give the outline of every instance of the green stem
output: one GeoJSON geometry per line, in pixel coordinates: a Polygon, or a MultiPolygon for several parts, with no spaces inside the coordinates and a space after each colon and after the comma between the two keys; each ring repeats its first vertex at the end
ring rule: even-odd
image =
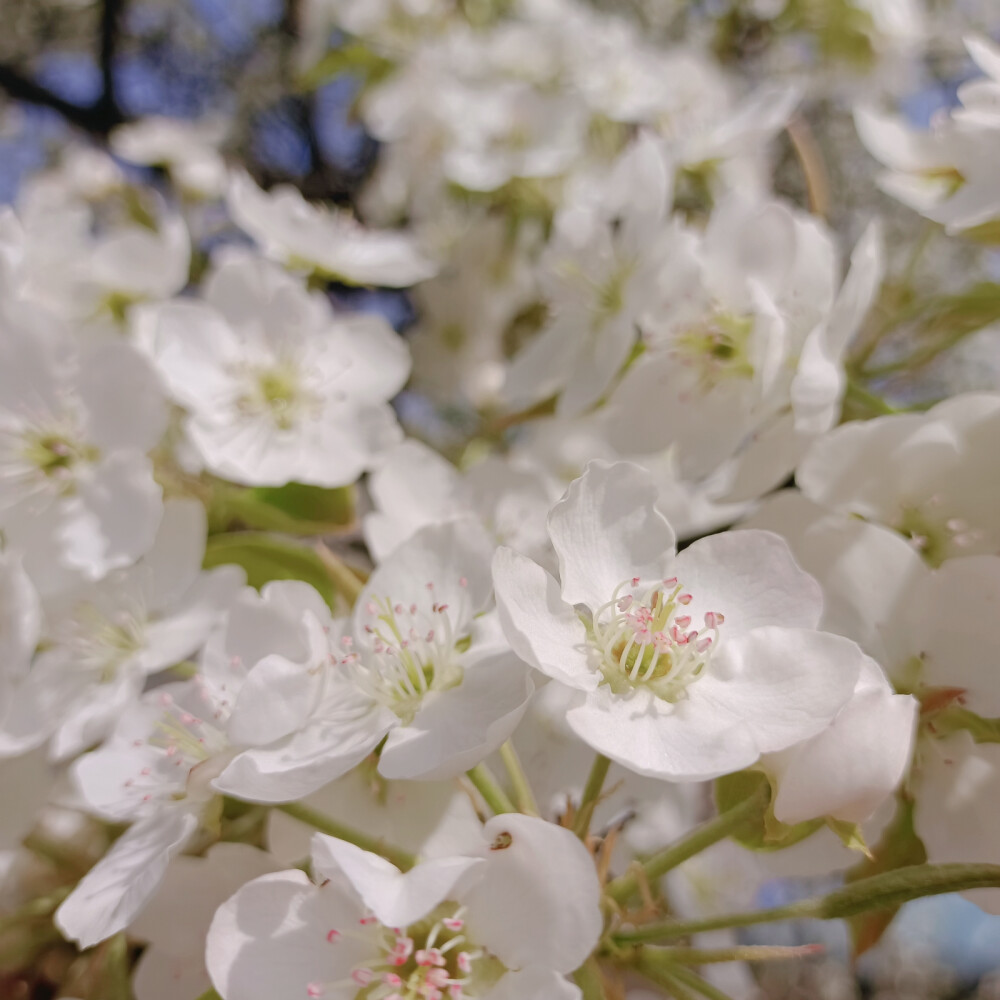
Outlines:
{"type": "Polygon", "coordinates": [[[585,838],[589,830],[594,810],[599,799],[611,762],[607,757],[597,753],[588,776],[574,824],[574,831],[581,840],[585,838]]]}
{"type": "MultiPolygon", "coordinates": [[[[735,832],[749,820],[758,815],[768,802],[771,788],[764,782],[757,792],[742,802],[691,831],[688,835],[647,860],[641,865],[648,881],[655,880],[690,858],[735,832]]],[[[613,880],[606,886],[606,895],[622,904],[639,891],[639,876],[635,873],[629,873],[613,880]]]]}
{"type": "Polygon", "coordinates": [[[691,921],[662,921],[615,933],[611,939],[617,946],[672,940],[711,930],[741,927],[776,921],[811,918],[816,919],[844,919],[869,911],[894,908],[917,898],[981,888],[1000,888],[1000,866],[983,864],[943,864],[939,865],[914,865],[875,875],[847,885],[823,897],[799,901],[779,907],[748,913],[738,913],[691,921]]]}
{"type": "Polygon", "coordinates": [[[480,794],[493,813],[497,815],[518,811],[484,762],[467,772],[467,776],[480,794]]]}
{"type": "Polygon", "coordinates": [[[347,564],[326,545],[318,541],[314,549],[339,594],[352,606],[357,600],[364,588],[364,583],[347,564]]]}
{"type": "Polygon", "coordinates": [[[876,416],[890,415],[900,412],[882,398],[854,380],[849,380],[846,389],[843,404],[844,418],[848,419],[859,416],[865,419],[876,416]]]}
{"type": "Polygon", "coordinates": [[[596,960],[592,955],[586,963],[573,973],[573,979],[582,992],[583,1000],[605,1000],[603,980],[596,960]]]}
{"type": "Polygon", "coordinates": [[[696,995],[683,986],[673,974],[673,969],[665,969],[657,963],[649,962],[640,959],[636,966],[636,970],[653,983],[664,988],[676,1000],[696,1000],[696,995]]]}
{"type": "Polygon", "coordinates": [[[746,926],[762,923],[819,916],[815,908],[815,901],[808,900],[770,909],[746,913],[729,914],[700,920],[680,921],[671,920],[645,924],[632,930],[620,931],[613,935],[613,942],[618,945],[623,945],[674,940],[705,931],[746,926]]]}
{"type": "Polygon", "coordinates": [[[508,774],[514,793],[515,801],[520,812],[534,816],[539,816],[537,804],[529,781],[513,744],[509,740],[500,746],[500,754],[508,774]]]}
{"type": "Polygon", "coordinates": [[[714,949],[708,949],[679,946],[666,948],[657,948],[643,947],[640,954],[646,961],[669,965],[698,965],[737,962],[747,962],[751,963],[792,960],[815,956],[823,953],[825,948],[821,945],[783,946],[755,946],[751,945],[714,949]]]}
{"type": "Polygon", "coordinates": [[[673,966],[668,973],[671,979],[675,981],[674,990],[677,982],[710,1000],[732,1000],[728,995],[714,986],[709,982],[689,969],[682,966],[673,966]]]}
{"type": "Polygon", "coordinates": [[[295,819],[321,832],[348,842],[388,860],[403,871],[410,870],[418,861],[414,855],[360,831],[347,826],[328,816],[301,803],[285,803],[273,807],[295,819]]]}

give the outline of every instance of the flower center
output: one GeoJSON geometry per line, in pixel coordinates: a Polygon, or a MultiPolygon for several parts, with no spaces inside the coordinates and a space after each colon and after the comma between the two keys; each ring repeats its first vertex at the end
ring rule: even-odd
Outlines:
{"type": "Polygon", "coordinates": [[[331,994],[342,995],[344,987],[357,986],[356,1000],[473,1000],[491,987],[506,970],[500,962],[468,942],[465,932],[464,908],[453,902],[444,902],[424,919],[405,928],[387,928],[373,916],[361,917],[358,927],[332,928],[326,932],[326,940],[334,949],[347,938],[357,940],[374,949],[371,957],[351,967],[347,978],[326,983],[308,983],[305,994],[308,1000],[316,1000],[331,994]]]}
{"type": "Polygon", "coordinates": [[[754,327],[754,318],[715,310],[698,323],[681,331],[675,338],[671,346],[672,353],[680,363],[694,369],[703,389],[713,388],[724,379],[737,378],[748,379],[753,377],[754,369],[749,356],[750,343],[754,327]]]}
{"type": "MultiPolygon", "coordinates": [[[[463,676],[461,657],[470,645],[469,636],[456,635],[450,607],[433,599],[429,608],[412,604],[405,606],[385,598],[371,598],[365,608],[365,633],[371,638],[366,649],[357,651],[350,637],[341,638],[342,650],[339,663],[352,671],[355,682],[375,700],[394,711],[406,725],[410,723],[428,692],[446,690],[460,684],[463,676]]],[[[465,621],[464,607],[456,610],[454,621],[465,621]]],[[[433,584],[426,585],[433,598],[433,584]]]]}
{"type": "Polygon", "coordinates": [[[923,507],[907,504],[901,505],[901,513],[895,525],[897,531],[904,535],[929,564],[934,567],[940,566],[949,556],[969,554],[967,550],[981,540],[982,532],[973,528],[960,518],[944,517],[935,508],[940,506],[940,497],[932,496],[923,507]]]}
{"type": "Polygon", "coordinates": [[[674,577],[651,585],[643,585],[637,576],[617,586],[611,600],[595,612],[590,628],[590,643],[599,657],[599,668],[606,682],[616,694],[625,694],[638,687],[646,687],[659,698],[672,702],[680,700],[689,684],[701,675],[719,641],[719,629],[725,618],[720,612],[706,612],[702,629],[693,629],[691,617],[683,611],[693,598],[674,577]]]}
{"type": "Polygon", "coordinates": [[[68,622],[59,640],[72,649],[75,659],[83,668],[99,672],[101,682],[108,682],[114,679],[119,669],[135,654],[144,648],[146,615],[140,601],[133,601],[129,607],[119,609],[111,615],[106,615],[93,604],[85,603],[77,608],[72,620],[68,622]]]}
{"type": "Polygon", "coordinates": [[[304,386],[299,369],[290,360],[283,360],[271,365],[252,369],[244,375],[246,386],[236,405],[245,413],[255,416],[268,416],[280,430],[289,430],[317,403],[316,397],[304,386]]]}
{"type": "Polygon", "coordinates": [[[98,449],[83,442],[75,428],[67,426],[33,429],[23,437],[22,457],[36,474],[40,473],[45,480],[63,490],[69,490],[79,465],[96,461],[99,457],[98,449]]]}

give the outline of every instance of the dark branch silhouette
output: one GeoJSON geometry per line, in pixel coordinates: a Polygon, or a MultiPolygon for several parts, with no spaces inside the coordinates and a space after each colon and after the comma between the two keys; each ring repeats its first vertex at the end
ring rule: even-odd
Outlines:
{"type": "Polygon", "coordinates": [[[13,67],[0,63],[0,88],[12,99],[51,109],[59,114],[69,123],[95,136],[105,137],[113,128],[127,120],[118,105],[114,82],[114,62],[118,47],[121,20],[124,8],[124,0],[106,0],[102,8],[98,59],[102,78],[102,92],[97,101],[86,107],[66,100],[13,67]]]}

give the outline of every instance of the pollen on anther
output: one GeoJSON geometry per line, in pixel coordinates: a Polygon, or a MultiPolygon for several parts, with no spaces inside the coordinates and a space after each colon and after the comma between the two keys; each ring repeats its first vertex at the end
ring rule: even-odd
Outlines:
{"type": "Polygon", "coordinates": [[[328,943],[335,943],[341,936],[340,932],[335,929],[330,929],[326,935],[326,939],[328,943]]]}

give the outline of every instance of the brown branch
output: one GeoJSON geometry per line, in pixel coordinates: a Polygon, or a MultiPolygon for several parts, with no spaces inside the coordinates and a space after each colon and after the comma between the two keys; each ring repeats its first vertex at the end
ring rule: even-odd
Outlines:
{"type": "Polygon", "coordinates": [[[0,87],[10,98],[41,107],[47,107],[61,115],[67,122],[94,135],[105,136],[125,119],[117,109],[105,106],[102,100],[91,106],[81,106],[65,100],[47,88],[38,84],[11,67],[0,64],[0,87]]]}

